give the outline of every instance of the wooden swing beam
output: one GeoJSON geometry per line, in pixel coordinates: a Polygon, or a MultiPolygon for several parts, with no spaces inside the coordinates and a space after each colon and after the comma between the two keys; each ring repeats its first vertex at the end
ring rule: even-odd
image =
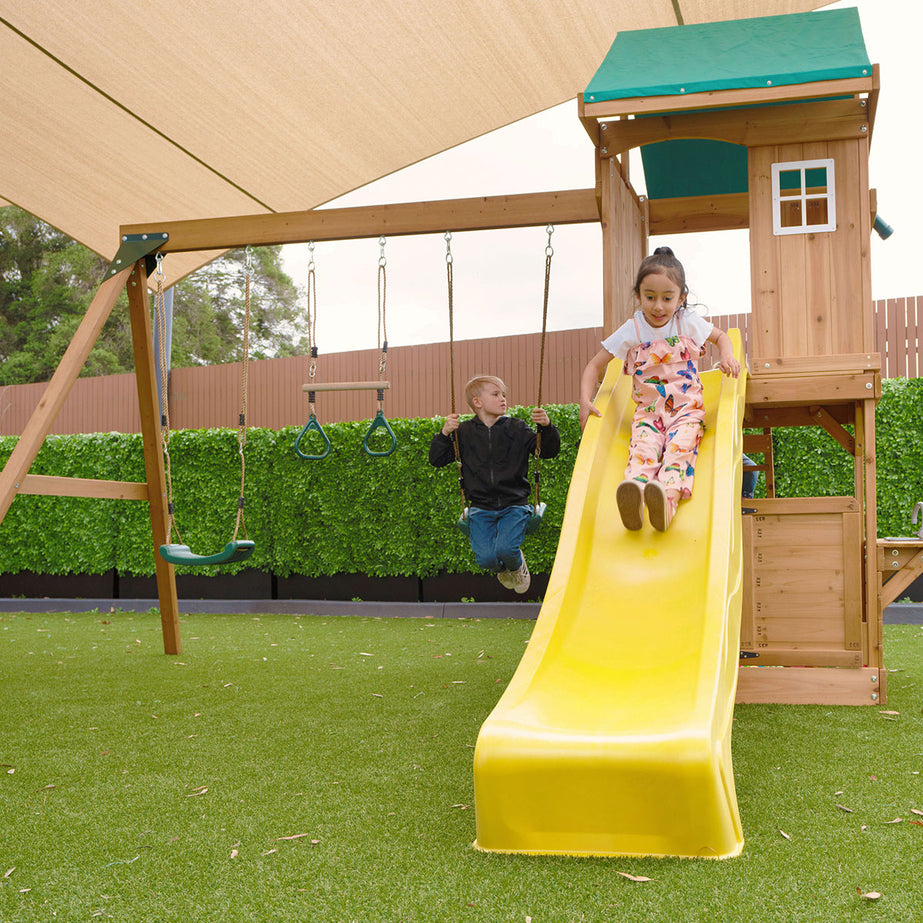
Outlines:
{"type": "Polygon", "coordinates": [[[557,225],[600,222],[595,188],[552,192],[467,198],[360,207],[321,209],[308,211],[125,225],[120,228],[122,236],[165,232],[169,238],[157,249],[164,253],[238,248],[244,246],[264,246],[330,240],[344,240],[478,230],[492,230],[530,227],[550,223],[557,225]]]}

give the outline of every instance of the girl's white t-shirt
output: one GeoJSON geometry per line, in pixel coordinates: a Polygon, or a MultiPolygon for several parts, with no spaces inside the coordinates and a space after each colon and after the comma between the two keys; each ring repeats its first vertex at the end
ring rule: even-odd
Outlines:
{"type": "Polygon", "coordinates": [[[615,358],[625,359],[629,351],[640,343],[678,336],[682,334],[690,338],[700,347],[704,345],[714,328],[710,321],[687,308],[677,312],[665,326],[653,327],[646,322],[642,310],[636,311],[633,318],[627,321],[600,344],[615,358]],[[637,337],[640,330],[641,340],[637,337]],[[635,326],[637,320],[637,331],[635,326]]]}

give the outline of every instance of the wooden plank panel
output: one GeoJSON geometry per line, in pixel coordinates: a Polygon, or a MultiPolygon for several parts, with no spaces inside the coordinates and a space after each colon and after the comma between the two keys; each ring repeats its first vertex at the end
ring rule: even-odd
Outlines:
{"type": "Polygon", "coordinates": [[[872,350],[871,321],[866,337],[864,313],[871,307],[870,282],[866,296],[866,279],[870,242],[869,237],[870,217],[867,191],[867,170],[863,171],[860,162],[860,148],[862,142],[832,142],[828,148],[836,163],[837,212],[837,229],[834,234],[836,246],[833,255],[833,273],[837,289],[836,352],[854,353],[872,350]],[[862,185],[864,175],[866,184],[862,185]]]}
{"type": "Polygon", "coordinates": [[[876,329],[875,340],[876,348],[881,356],[881,364],[882,374],[886,377],[892,377],[895,365],[888,351],[887,336],[887,325],[889,313],[889,301],[876,301],[875,306],[875,325],[876,329]]]}
{"type": "Polygon", "coordinates": [[[753,376],[747,383],[747,404],[758,406],[763,403],[771,405],[792,405],[820,404],[861,400],[871,397],[880,397],[880,378],[874,371],[866,374],[832,374],[824,376],[789,378],[783,377],[774,378],[753,376]]]}
{"type": "Polygon", "coordinates": [[[923,377],[923,367],[920,356],[921,346],[920,340],[923,333],[923,320],[919,314],[923,308],[923,298],[918,297],[904,299],[907,321],[908,352],[906,370],[907,378],[923,377]]]}
{"type": "Polygon", "coordinates": [[[879,353],[858,353],[809,356],[758,356],[754,357],[754,376],[811,374],[821,372],[848,372],[878,370],[881,366],[881,358],[879,353]]]}
{"type": "Polygon", "coordinates": [[[749,148],[748,160],[750,215],[751,307],[755,321],[751,326],[751,350],[754,355],[782,355],[782,319],[780,303],[781,274],[778,248],[772,233],[772,209],[771,164],[778,159],[776,147],[749,148]]]}
{"type": "MultiPolygon", "coordinates": [[[[774,643],[792,648],[824,644],[835,646],[840,650],[848,650],[844,642],[844,627],[842,615],[842,599],[833,599],[826,603],[826,609],[818,609],[817,604],[825,604],[821,594],[805,594],[795,602],[799,610],[797,616],[790,618],[757,615],[754,620],[756,650],[761,650],[763,644],[774,643]]],[[[803,660],[806,665],[811,663],[807,660],[803,660]]]]}
{"type": "Polygon", "coordinates": [[[895,353],[897,373],[897,377],[909,377],[907,367],[910,343],[908,333],[906,318],[906,299],[898,299],[894,305],[893,310],[889,310],[889,342],[895,343],[895,353]]]}
{"type": "Polygon", "coordinates": [[[881,705],[885,703],[885,670],[876,668],[839,669],[784,667],[778,669],[741,666],[739,670],[736,702],[741,703],[764,704],[769,703],[843,705],[881,705]]]}
{"type": "Polygon", "coordinates": [[[822,667],[860,668],[864,666],[861,653],[853,651],[844,651],[841,646],[827,647],[812,645],[802,645],[790,648],[775,647],[770,645],[753,652],[759,654],[758,658],[752,658],[745,661],[749,666],[822,667]]]}

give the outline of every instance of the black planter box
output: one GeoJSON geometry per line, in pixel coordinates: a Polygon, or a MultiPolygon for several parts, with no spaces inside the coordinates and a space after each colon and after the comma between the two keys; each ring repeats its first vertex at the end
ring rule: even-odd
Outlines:
{"type": "Polygon", "coordinates": [[[464,599],[479,602],[533,602],[542,599],[547,588],[548,574],[533,574],[529,590],[521,595],[503,587],[494,575],[485,573],[474,574],[468,573],[443,573],[436,576],[422,579],[421,602],[458,602],[464,599]]]}
{"type": "MultiPolygon", "coordinates": [[[[210,576],[180,573],[176,574],[177,596],[181,599],[274,599],[274,578],[272,574],[257,570],[246,570],[232,575],[210,576]]],[[[120,575],[117,584],[117,599],[140,599],[157,598],[156,577],[120,575]]]]}
{"type": "Polygon", "coordinates": [[[416,577],[372,577],[362,574],[341,574],[333,576],[311,577],[300,575],[276,578],[276,599],[308,599],[349,601],[354,600],[388,602],[420,602],[420,580],[416,577]]]}
{"type": "Polygon", "coordinates": [[[116,579],[115,571],[111,570],[103,574],[72,574],[58,575],[38,574],[28,571],[21,571],[14,574],[0,574],[0,597],[52,598],[93,599],[99,598],[106,599],[113,598],[115,593],[116,579]]]}

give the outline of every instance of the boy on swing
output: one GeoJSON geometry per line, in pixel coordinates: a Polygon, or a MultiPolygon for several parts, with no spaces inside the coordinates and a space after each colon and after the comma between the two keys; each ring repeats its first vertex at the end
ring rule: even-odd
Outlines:
{"type": "MultiPolygon", "coordinates": [[[[465,385],[465,398],[475,417],[459,423],[459,413],[449,414],[440,432],[433,436],[428,461],[437,468],[455,461],[455,438],[458,442],[463,492],[468,504],[469,539],[478,566],[496,574],[502,586],[521,594],[529,590],[531,576],[520,548],[533,508],[529,503],[530,484],[528,478],[529,457],[535,452],[538,433],[522,421],[507,416],[506,386],[500,378],[479,374],[465,385]]],[[[560,449],[560,435],[542,406],[531,410],[531,418],[541,436],[540,458],[554,458],[560,449]]]]}

